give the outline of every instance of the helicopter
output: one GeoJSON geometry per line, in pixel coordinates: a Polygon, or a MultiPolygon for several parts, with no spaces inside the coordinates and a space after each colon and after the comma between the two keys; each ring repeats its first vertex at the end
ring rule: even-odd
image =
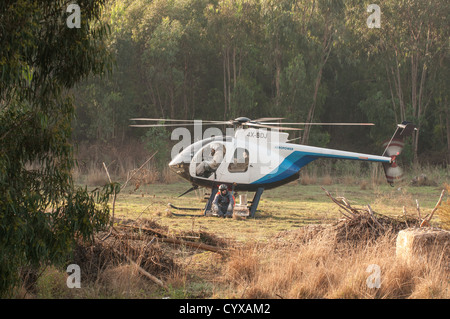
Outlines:
{"type": "MultiPolygon", "coordinates": [[[[289,140],[289,134],[281,131],[288,130],[303,130],[291,125],[375,125],[371,123],[282,123],[283,118],[263,118],[252,120],[246,117],[239,117],[233,120],[225,121],[201,121],[205,125],[233,125],[234,134],[216,135],[196,141],[184,148],[174,156],[168,165],[177,174],[191,183],[192,187],[178,197],[182,196],[200,187],[212,189],[209,198],[203,210],[203,215],[207,215],[210,211],[212,202],[217,192],[219,185],[225,184],[231,192],[246,191],[255,192],[248,208],[249,215],[254,218],[262,193],[266,190],[281,186],[298,179],[302,168],[317,159],[328,158],[382,163],[387,181],[392,186],[395,181],[401,180],[403,173],[397,162],[397,158],[402,151],[404,144],[404,138],[412,134],[416,127],[413,123],[405,121],[398,125],[392,137],[383,144],[385,149],[381,156],[292,143],[295,139],[289,140]]],[[[159,124],[132,124],[131,127],[152,127],[190,125],[198,125],[198,121],[190,120],[136,118],[132,121],[155,121],[159,124]]],[[[200,210],[196,208],[182,208],[169,204],[173,209],[200,210]]]]}

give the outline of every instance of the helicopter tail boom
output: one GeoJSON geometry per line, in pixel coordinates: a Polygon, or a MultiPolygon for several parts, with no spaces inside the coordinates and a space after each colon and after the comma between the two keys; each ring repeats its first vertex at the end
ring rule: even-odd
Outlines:
{"type": "Polygon", "coordinates": [[[408,122],[404,122],[398,125],[393,137],[385,143],[385,150],[381,156],[368,154],[351,152],[325,148],[294,144],[284,143],[276,147],[291,153],[286,154],[282,162],[273,171],[256,181],[255,184],[262,183],[271,183],[278,182],[290,176],[299,171],[302,167],[315,160],[321,158],[329,158],[375,162],[382,163],[388,183],[392,184],[396,181],[401,180],[403,175],[402,170],[397,163],[397,158],[401,153],[404,143],[404,138],[410,135],[415,129],[415,125],[408,122]]]}

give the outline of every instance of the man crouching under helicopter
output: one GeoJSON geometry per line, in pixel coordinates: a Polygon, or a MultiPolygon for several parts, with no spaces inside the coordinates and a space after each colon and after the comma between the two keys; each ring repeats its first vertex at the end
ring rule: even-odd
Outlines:
{"type": "Polygon", "coordinates": [[[214,199],[212,205],[212,210],[220,217],[232,217],[234,208],[235,202],[234,196],[229,192],[227,186],[223,184],[219,186],[219,190],[214,199]]]}

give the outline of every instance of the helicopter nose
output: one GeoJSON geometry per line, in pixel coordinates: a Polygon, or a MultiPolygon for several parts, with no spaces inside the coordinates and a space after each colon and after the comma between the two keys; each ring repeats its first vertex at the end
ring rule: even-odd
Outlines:
{"type": "Polygon", "coordinates": [[[169,166],[169,168],[176,172],[182,165],[181,166],[181,162],[173,160],[168,164],[169,166]]]}
{"type": "Polygon", "coordinates": [[[189,163],[180,162],[178,161],[171,161],[169,164],[169,168],[177,174],[185,178],[188,178],[189,176],[189,163]]]}
{"type": "Polygon", "coordinates": [[[177,163],[178,165],[180,161],[176,159],[174,159],[170,161],[168,165],[170,166],[168,167],[172,167],[171,168],[177,165],[177,163]]]}

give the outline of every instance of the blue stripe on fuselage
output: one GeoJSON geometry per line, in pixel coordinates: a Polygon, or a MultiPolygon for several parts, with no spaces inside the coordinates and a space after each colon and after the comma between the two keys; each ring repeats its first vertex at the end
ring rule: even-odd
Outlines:
{"type": "Polygon", "coordinates": [[[360,160],[360,158],[352,156],[335,155],[331,154],[325,154],[309,152],[298,151],[294,151],[284,159],[282,163],[270,173],[250,184],[267,184],[280,181],[289,177],[298,172],[302,167],[315,160],[321,157],[334,158],[353,160],[360,160]]]}
{"type": "Polygon", "coordinates": [[[295,151],[286,157],[280,165],[271,172],[251,184],[266,184],[280,181],[291,176],[296,173],[304,166],[318,158],[319,157],[313,156],[316,154],[295,151]]]}

